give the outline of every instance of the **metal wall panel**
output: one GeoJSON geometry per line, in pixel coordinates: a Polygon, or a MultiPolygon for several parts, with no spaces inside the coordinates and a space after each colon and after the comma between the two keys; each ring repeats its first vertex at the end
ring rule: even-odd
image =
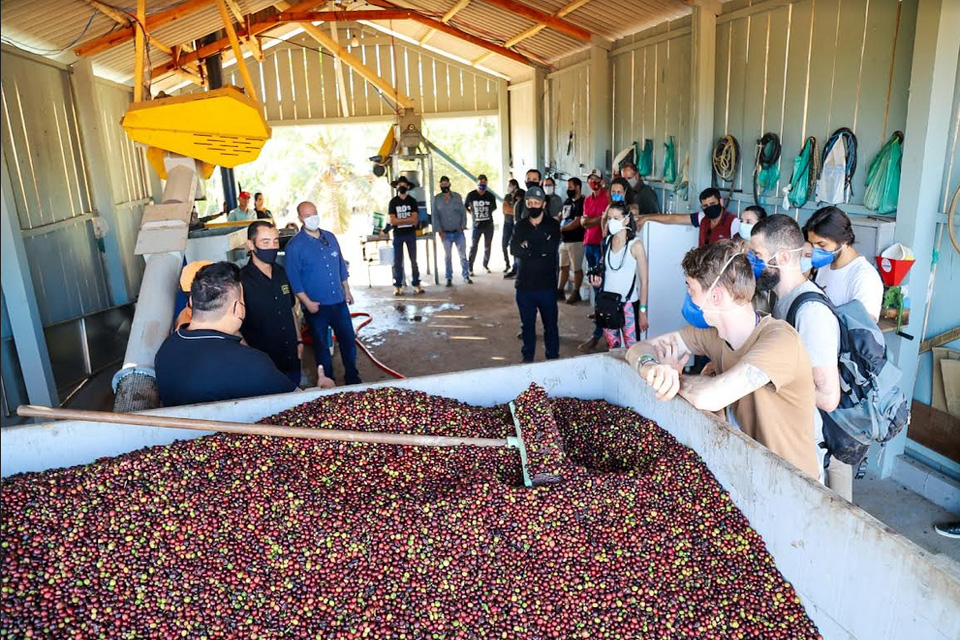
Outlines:
{"type": "MultiPolygon", "coordinates": [[[[732,19],[718,18],[716,70],[715,137],[730,133],[741,143],[741,166],[734,188],[751,193],[756,139],[769,130],[780,135],[783,148],[780,164],[781,180],[777,194],[789,181],[793,161],[806,137],[815,136],[822,147],[833,130],[845,126],[853,129],[859,140],[858,167],[853,183],[852,205],[862,205],[866,167],[892,133],[905,127],[910,67],[918,0],[898,2],[877,2],[869,0],[802,0],[764,10],[762,5],[754,12],[732,19]]],[[[769,209],[778,210],[773,193],[767,192],[769,209]]],[[[734,3],[724,4],[725,15],[741,7],[734,3]]]]}
{"type": "MultiPolygon", "coordinates": [[[[132,101],[132,91],[107,82],[98,82],[97,89],[101,113],[101,128],[107,155],[112,161],[109,171],[115,204],[120,205],[149,198],[151,194],[151,189],[144,149],[133,142],[125,133],[119,123],[132,101]]],[[[94,170],[102,170],[106,168],[90,168],[94,170]]]]}
{"type": "Polygon", "coordinates": [[[584,65],[578,65],[551,75],[548,80],[549,106],[548,156],[547,161],[550,166],[573,176],[579,176],[584,170],[589,171],[593,164],[589,113],[588,109],[589,95],[588,67],[584,65]]]}
{"type": "Polygon", "coordinates": [[[524,84],[512,86],[509,91],[510,113],[510,126],[511,164],[513,176],[522,182],[524,172],[529,168],[537,167],[536,122],[534,116],[534,100],[540,98],[534,94],[532,81],[524,84]]]}
{"type": "MultiPolygon", "coordinates": [[[[645,139],[653,140],[654,158],[653,172],[647,181],[656,181],[662,176],[666,142],[672,135],[675,145],[677,171],[682,170],[684,155],[689,148],[689,115],[691,35],[685,25],[673,33],[663,28],[652,29],[646,39],[638,37],[635,41],[638,46],[625,49],[612,56],[613,112],[613,153],[615,154],[636,142],[642,147],[645,139]]],[[[718,57],[720,52],[718,33],[718,57]]]]}
{"type": "Polygon", "coordinates": [[[21,228],[29,229],[79,216],[90,211],[90,198],[81,149],[68,73],[57,68],[4,52],[0,74],[4,127],[3,143],[8,162],[21,228]]]}

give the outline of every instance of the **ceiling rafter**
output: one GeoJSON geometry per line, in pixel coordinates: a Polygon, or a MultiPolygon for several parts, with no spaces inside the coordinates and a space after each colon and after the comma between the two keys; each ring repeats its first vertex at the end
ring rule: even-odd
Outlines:
{"type": "MultiPolygon", "coordinates": [[[[84,57],[98,54],[130,41],[134,39],[135,32],[133,26],[128,26],[92,39],[80,44],[73,50],[77,56],[84,57]]],[[[148,15],[145,21],[145,30],[149,32],[154,29],[193,14],[202,9],[214,4],[215,0],[187,0],[186,2],[169,9],[148,15]]]]}
{"type": "MultiPolygon", "coordinates": [[[[458,0],[458,2],[445,13],[440,19],[441,22],[445,24],[449,23],[455,15],[468,5],[471,0],[458,0]]],[[[421,46],[425,44],[438,32],[432,28],[418,41],[421,46]]]]}
{"type": "MultiPolygon", "coordinates": [[[[539,23],[527,29],[505,42],[504,46],[511,48],[526,39],[535,35],[547,27],[547,24],[540,22],[539,23]]],[[[558,18],[562,18],[590,2],[590,0],[573,0],[556,12],[553,17],[558,18]]]]}

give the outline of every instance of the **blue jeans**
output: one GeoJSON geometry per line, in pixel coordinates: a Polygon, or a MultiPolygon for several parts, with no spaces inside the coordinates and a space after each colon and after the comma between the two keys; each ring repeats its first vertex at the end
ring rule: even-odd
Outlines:
{"type": "Polygon", "coordinates": [[[509,251],[510,243],[513,234],[514,224],[514,216],[504,216],[504,220],[502,234],[502,247],[505,264],[508,270],[511,264],[509,251]]]}
{"type": "Polygon", "coordinates": [[[333,370],[328,331],[331,327],[339,344],[341,356],[345,372],[345,384],[357,384],[361,382],[356,366],[356,355],[355,334],[348,306],[345,301],[331,305],[320,305],[318,312],[314,314],[306,312],[305,316],[312,336],[316,353],[317,364],[323,366],[326,377],[333,378],[333,370]]]}
{"type": "Polygon", "coordinates": [[[493,224],[491,223],[486,226],[480,227],[474,227],[472,233],[472,243],[469,256],[469,267],[472,272],[473,268],[477,256],[480,236],[484,238],[484,253],[483,264],[484,268],[488,268],[491,254],[493,235],[493,224]]]}
{"type": "MultiPolygon", "coordinates": [[[[584,244],[584,251],[588,266],[591,270],[600,263],[602,256],[602,245],[584,244]]],[[[594,328],[593,337],[598,339],[603,336],[603,330],[598,326],[594,328]]],[[[595,294],[599,292],[599,291],[595,286],[594,289],[595,294]]]]}
{"type": "Polygon", "coordinates": [[[417,287],[420,283],[420,279],[419,268],[417,262],[417,238],[416,234],[409,234],[397,235],[395,231],[393,240],[394,254],[394,263],[393,267],[394,287],[404,287],[405,281],[404,260],[403,249],[405,245],[411,262],[412,280],[412,286],[417,287]]]}
{"type": "Polygon", "coordinates": [[[445,259],[446,279],[451,281],[453,277],[452,258],[452,246],[456,245],[458,256],[460,257],[462,277],[466,280],[469,276],[469,272],[468,261],[466,252],[465,235],[463,231],[444,231],[442,240],[445,253],[445,259]]]}
{"type": "Polygon", "coordinates": [[[520,313],[523,345],[521,351],[524,362],[533,362],[536,346],[536,321],[538,311],[544,328],[545,355],[547,360],[559,358],[558,308],[556,290],[551,288],[544,290],[532,290],[516,289],[516,301],[520,313]]]}

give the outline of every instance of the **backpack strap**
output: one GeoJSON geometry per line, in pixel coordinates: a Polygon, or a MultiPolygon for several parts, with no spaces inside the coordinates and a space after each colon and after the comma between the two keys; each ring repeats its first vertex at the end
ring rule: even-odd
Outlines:
{"type": "Polygon", "coordinates": [[[825,305],[836,315],[836,311],[834,306],[824,293],[817,291],[815,292],[805,292],[801,294],[791,303],[785,319],[789,324],[795,328],[796,315],[802,305],[808,302],[813,301],[819,302],[825,305]]]}

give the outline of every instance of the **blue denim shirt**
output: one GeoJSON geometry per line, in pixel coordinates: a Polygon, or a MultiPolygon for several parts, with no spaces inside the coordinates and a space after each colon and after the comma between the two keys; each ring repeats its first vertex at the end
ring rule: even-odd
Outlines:
{"type": "Polygon", "coordinates": [[[345,301],[342,283],[348,279],[348,269],[336,237],[328,231],[322,230],[318,239],[310,235],[304,230],[300,230],[286,245],[286,257],[285,266],[292,291],[296,294],[305,292],[310,299],[322,305],[331,305],[340,303],[345,301]]]}

